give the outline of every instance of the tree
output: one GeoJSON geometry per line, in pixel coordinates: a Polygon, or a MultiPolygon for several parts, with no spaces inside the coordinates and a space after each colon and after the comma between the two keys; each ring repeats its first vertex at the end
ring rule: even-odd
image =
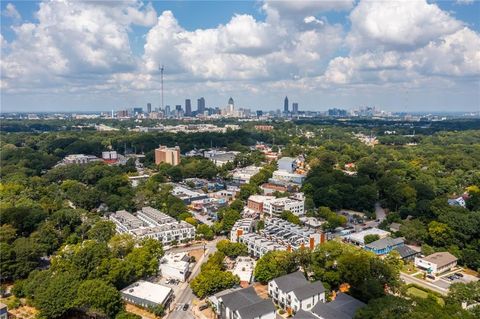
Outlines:
{"type": "Polygon", "coordinates": [[[480,281],[474,281],[467,283],[454,283],[450,285],[449,292],[447,299],[449,303],[460,305],[464,303],[469,306],[480,303],[480,281]]]}
{"type": "Polygon", "coordinates": [[[212,240],[214,237],[214,233],[213,231],[208,225],[204,224],[200,224],[197,226],[197,230],[196,232],[197,236],[201,237],[207,240],[212,240]]]}
{"type": "Polygon", "coordinates": [[[0,242],[10,244],[15,240],[16,236],[16,229],[12,226],[8,224],[5,224],[0,226],[0,242]]]}
{"type": "Polygon", "coordinates": [[[414,219],[410,220],[405,220],[400,227],[400,235],[404,237],[408,241],[413,243],[420,244],[424,242],[428,238],[428,233],[426,227],[424,223],[418,219],[414,219]]]}
{"type": "Polygon", "coordinates": [[[29,238],[19,237],[13,244],[13,252],[15,257],[14,272],[14,278],[24,278],[33,270],[39,266],[40,262],[41,253],[42,249],[33,239],[29,238]]]}
{"type": "Polygon", "coordinates": [[[114,287],[99,279],[95,279],[91,280],[86,280],[79,285],[76,298],[73,304],[89,314],[98,314],[112,318],[123,309],[123,303],[119,291],[114,287]]]}
{"type": "Polygon", "coordinates": [[[77,295],[77,291],[80,283],[75,273],[69,272],[59,273],[51,278],[35,290],[34,304],[40,311],[41,316],[54,319],[62,317],[70,310],[74,307],[74,302],[77,295]]]}
{"type": "Polygon", "coordinates": [[[442,246],[444,247],[449,245],[452,244],[453,235],[452,231],[448,225],[440,222],[434,221],[433,221],[429,223],[428,228],[428,232],[433,243],[437,246],[442,246]]]}
{"type": "Polygon", "coordinates": [[[230,272],[216,269],[210,269],[202,270],[199,275],[192,280],[190,284],[192,290],[195,295],[201,298],[214,294],[219,291],[221,291],[232,287],[237,284],[239,284],[239,280],[238,276],[234,275],[230,272]]]}
{"type": "Polygon", "coordinates": [[[41,222],[47,217],[45,211],[39,208],[33,207],[24,207],[21,206],[17,207],[11,207],[4,209],[0,209],[0,219],[2,224],[9,224],[18,231],[16,232],[20,235],[27,236],[34,231],[41,222]]]}
{"type": "Polygon", "coordinates": [[[373,300],[365,307],[358,310],[357,311],[354,318],[357,319],[385,319],[396,318],[400,319],[403,318],[407,319],[412,310],[411,302],[403,298],[389,295],[384,297],[373,300]]]}
{"type": "Polygon", "coordinates": [[[241,215],[239,212],[232,209],[226,209],[221,212],[223,212],[223,216],[222,220],[223,228],[224,231],[228,232],[230,231],[237,220],[241,219],[241,215]]]}
{"type": "Polygon", "coordinates": [[[138,315],[132,313],[126,312],[121,312],[114,318],[117,319],[141,319],[142,317],[138,315]]]}
{"type": "Polygon", "coordinates": [[[136,242],[135,238],[132,235],[124,233],[122,234],[116,234],[109,240],[108,245],[112,253],[115,257],[123,258],[127,255],[134,249],[136,242]]]}
{"type": "Polygon", "coordinates": [[[280,218],[294,224],[299,225],[300,225],[300,218],[296,215],[291,212],[291,211],[286,210],[281,213],[280,218]]]}
{"type": "Polygon", "coordinates": [[[195,218],[191,217],[188,217],[184,220],[188,223],[194,226],[195,226],[199,223],[198,222],[195,218]]]}
{"type": "Polygon", "coordinates": [[[116,232],[115,229],[115,225],[113,222],[105,220],[98,220],[92,227],[88,232],[87,234],[89,239],[91,239],[95,240],[99,242],[107,242],[114,236],[116,232]]]}
{"type": "Polygon", "coordinates": [[[248,255],[248,250],[246,245],[242,243],[235,243],[231,242],[227,239],[218,242],[216,246],[218,250],[227,256],[231,258],[235,258],[239,256],[244,256],[248,255]]]}
{"type": "Polygon", "coordinates": [[[292,272],[297,269],[293,257],[290,252],[284,251],[271,251],[262,256],[257,262],[254,272],[254,275],[257,280],[262,283],[266,283],[274,278],[282,276],[292,272]]]}
{"type": "Polygon", "coordinates": [[[364,241],[365,245],[369,244],[380,239],[380,236],[376,234],[371,234],[364,236],[364,241]]]}

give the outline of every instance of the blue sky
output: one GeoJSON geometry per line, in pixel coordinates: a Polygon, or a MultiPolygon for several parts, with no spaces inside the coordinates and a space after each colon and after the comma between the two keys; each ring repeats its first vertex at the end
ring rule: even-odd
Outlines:
{"type": "Polygon", "coordinates": [[[330,107],[354,108],[366,105],[374,105],[387,110],[408,111],[480,111],[479,83],[480,73],[480,1],[374,1],[360,0],[316,1],[163,1],[145,2],[127,0],[118,2],[68,1],[63,3],[47,1],[1,1],[2,62],[2,111],[23,110],[73,111],[80,110],[106,110],[145,105],[149,101],[158,107],[159,93],[158,65],[166,64],[165,87],[166,104],[181,104],[184,99],[205,96],[209,106],[224,106],[229,96],[233,96],[238,106],[254,109],[278,109],[285,95],[300,103],[300,109],[324,110],[330,107]]]}

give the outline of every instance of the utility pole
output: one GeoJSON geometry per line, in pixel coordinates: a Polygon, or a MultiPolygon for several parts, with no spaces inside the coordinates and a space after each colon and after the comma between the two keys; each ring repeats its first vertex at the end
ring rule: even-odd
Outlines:
{"type": "Polygon", "coordinates": [[[163,63],[161,67],[160,66],[161,78],[161,107],[163,111],[164,109],[164,87],[163,80],[164,68],[163,63]]]}

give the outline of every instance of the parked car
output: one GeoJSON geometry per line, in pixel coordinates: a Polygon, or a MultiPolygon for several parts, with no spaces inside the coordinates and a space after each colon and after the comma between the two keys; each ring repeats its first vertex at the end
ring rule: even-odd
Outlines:
{"type": "Polygon", "coordinates": [[[199,306],[199,310],[202,311],[208,308],[209,307],[208,304],[203,304],[199,306]]]}
{"type": "Polygon", "coordinates": [[[458,273],[454,274],[457,275],[459,277],[463,278],[464,277],[462,273],[458,273]]]}
{"type": "Polygon", "coordinates": [[[184,304],[183,309],[182,307],[183,311],[184,311],[188,310],[189,306],[189,304],[184,304]]]}
{"type": "Polygon", "coordinates": [[[434,280],[435,278],[435,276],[431,275],[426,275],[427,278],[432,279],[434,280]]]}

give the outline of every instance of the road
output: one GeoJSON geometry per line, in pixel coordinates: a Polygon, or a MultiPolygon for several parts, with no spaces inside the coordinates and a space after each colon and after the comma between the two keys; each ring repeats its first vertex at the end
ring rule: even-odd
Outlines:
{"type": "MultiPolygon", "coordinates": [[[[192,301],[195,297],[189,285],[189,282],[184,282],[179,288],[180,293],[175,297],[175,299],[170,306],[173,311],[169,313],[166,318],[171,319],[191,319],[195,318],[191,310],[192,305],[192,301]],[[183,311],[182,308],[185,303],[189,304],[189,308],[187,311],[183,311]]],[[[200,271],[201,265],[208,260],[208,256],[216,252],[216,245],[218,241],[224,239],[224,237],[219,237],[213,241],[205,243],[205,251],[204,255],[200,258],[194,267],[188,281],[189,281],[196,277],[200,271]]],[[[182,251],[188,251],[200,248],[203,248],[203,244],[198,244],[187,247],[181,248],[175,248],[169,251],[179,252],[182,251]]]]}
{"type": "Polygon", "coordinates": [[[379,222],[381,222],[386,218],[386,214],[384,209],[379,205],[381,204],[377,202],[375,205],[375,207],[376,219],[381,221],[379,222]]]}
{"type": "Polygon", "coordinates": [[[448,293],[448,289],[444,289],[429,282],[420,279],[410,275],[404,273],[400,273],[400,277],[405,283],[409,284],[413,283],[426,288],[433,291],[437,292],[443,295],[447,295],[448,293]]]}

